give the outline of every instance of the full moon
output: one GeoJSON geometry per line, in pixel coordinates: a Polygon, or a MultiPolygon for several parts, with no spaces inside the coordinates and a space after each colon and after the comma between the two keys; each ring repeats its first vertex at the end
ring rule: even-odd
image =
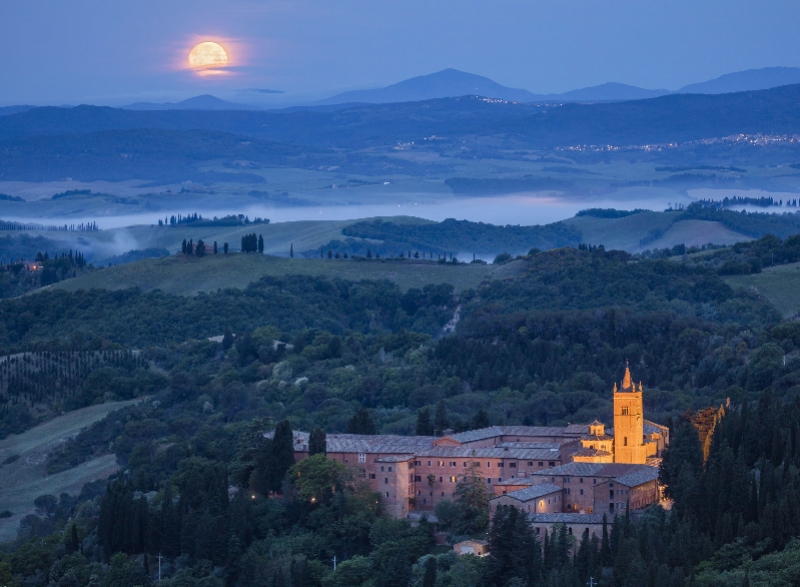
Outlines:
{"type": "Polygon", "coordinates": [[[222,46],[214,42],[209,41],[202,42],[194,46],[190,52],[188,58],[190,68],[212,68],[225,66],[228,62],[228,56],[225,50],[222,46]]]}

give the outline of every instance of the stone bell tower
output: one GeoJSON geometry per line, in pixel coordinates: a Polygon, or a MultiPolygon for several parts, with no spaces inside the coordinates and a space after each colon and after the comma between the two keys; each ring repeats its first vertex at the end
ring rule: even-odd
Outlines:
{"type": "Polygon", "coordinates": [[[632,381],[630,370],[626,363],[626,369],[620,390],[614,383],[614,462],[629,464],[646,464],[646,448],[644,443],[642,383],[638,387],[632,381]]]}

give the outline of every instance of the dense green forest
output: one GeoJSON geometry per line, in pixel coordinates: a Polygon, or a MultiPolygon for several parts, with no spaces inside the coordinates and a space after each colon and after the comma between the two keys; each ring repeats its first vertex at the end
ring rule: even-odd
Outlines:
{"type": "MultiPolygon", "coordinates": [[[[36,514],[23,519],[18,538],[1,556],[0,575],[24,585],[144,585],[156,579],[159,552],[166,585],[456,586],[583,585],[590,575],[606,586],[741,585],[745,574],[753,585],[768,585],[797,544],[790,539],[799,534],[797,460],[800,453],[800,328],[754,294],[729,288],[714,267],[662,259],[638,259],[620,251],[563,249],[529,255],[521,277],[487,283],[456,296],[447,284],[402,292],[392,282],[352,282],[309,277],[266,278],[246,288],[184,297],[136,291],[51,291],[0,302],[0,354],[37,351],[36,369],[64,382],[62,402],[74,406],[141,396],[145,401],[110,414],[48,455],[47,469],[54,474],[111,451],[124,470],[114,481],[87,485],[79,495],[39,496],[36,514]],[[591,540],[556,531],[541,544],[514,512],[502,510],[488,535],[493,553],[487,558],[461,557],[433,541],[434,524],[386,520],[379,499],[348,471],[320,454],[293,467],[286,455],[290,428],[323,432],[416,433],[435,411],[437,421],[461,430],[491,424],[539,424],[610,419],[610,389],[627,361],[644,384],[647,418],[673,425],[673,442],[661,473],[676,504],[670,513],[655,508],[639,520],[609,519],[606,540],[591,540]],[[714,434],[707,463],[688,411],[726,403],[733,403],[714,434]],[[136,361],[89,366],[90,353],[139,349],[136,361]],[[273,441],[262,435],[276,427],[273,441]]],[[[485,493],[471,490],[466,477],[458,500],[440,514],[439,529],[451,537],[485,536],[485,493]]],[[[5,419],[2,433],[15,431],[5,419]]]]}

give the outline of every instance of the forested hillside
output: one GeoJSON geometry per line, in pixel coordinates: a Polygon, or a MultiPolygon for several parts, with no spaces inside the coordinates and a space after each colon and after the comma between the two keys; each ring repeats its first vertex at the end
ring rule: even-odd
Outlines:
{"type": "MultiPolygon", "coordinates": [[[[0,303],[0,353],[38,351],[47,372],[47,357],[88,357],[87,352],[137,349],[148,367],[112,363],[64,388],[76,405],[141,396],[142,403],[108,415],[48,456],[48,469],[55,473],[113,452],[124,471],[111,485],[87,485],[79,496],[41,496],[37,514],[23,518],[18,540],[2,557],[0,572],[28,585],[68,584],[143,585],[154,580],[160,552],[165,585],[296,586],[434,586],[582,585],[592,576],[606,586],[741,585],[748,558],[760,559],[750,570],[749,581],[766,585],[779,570],[770,565],[800,532],[795,516],[800,378],[800,330],[757,295],[728,287],[713,267],[635,258],[621,251],[559,249],[528,256],[521,276],[487,283],[456,295],[447,285],[402,291],[387,281],[352,282],[309,277],[266,278],[241,291],[225,290],[189,298],[156,292],[50,291],[0,303]],[[461,431],[490,424],[539,424],[610,420],[610,389],[627,362],[644,385],[647,418],[671,424],[674,437],[662,474],[676,505],[670,513],[655,508],[639,520],[608,520],[607,540],[591,540],[558,532],[546,538],[541,558],[529,555],[539,539],[513,514],[502,510],[489,536],[493,552],[488,558],[460,557],[433,543],[433,524],[385,520],[379,499],[347,470],[319,455],[291,468],[286,450],[291,428],[332,432],[414,434],[435,414],[436,421],[461,431]],[[732,403],[713,438],[707,463],[689,411],[724,404],[729,397],[732,403]],[[274,441],[262,434],[276,427],[274,441]]],[[[452,538],[486,535],[486,518],[470,514],[485,505],[486,494],[466,491],[439,527],[452,538]]],[[[67,366],[48,369],[56,379],[74,372],[67,366]]]]}

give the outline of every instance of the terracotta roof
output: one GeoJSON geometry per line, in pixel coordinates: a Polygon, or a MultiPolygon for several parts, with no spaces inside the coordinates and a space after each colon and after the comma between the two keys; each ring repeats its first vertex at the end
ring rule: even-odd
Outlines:
{"type": "MultiPolygon", "coordinates": [[[[602,514],[559,513],[558,513],[540,513],[536,514],[528,514],[529,520],[533,523],[553,523],[576,524],[602,524],[603,518],[602,514]]],[[[612,520],[606,520],[610,523],[612,520]]]]}
{"type": "Polygon", "coordinates": [[[597,456],[608,456],[612,454],[611,452],[592,448],[588,447],[583,447],[575,452],[574,456],[584,457],[597,456]]]}
{"type": "Polygon", "coordinates": [[[492,438],[505,436],[530,437],[576,437],[582,434],[588,434],[588,425],[570,424],[571,425],[560,427],[522,426],[493,426],[486,428],[450,435],[449,437],[460,442],[472,442],[492,438]]]}
{"type": "Polygon", "coordinates": [[[482,448],[458,446],[435,446],[430,448],[420,450],[415,453],[418,457],[467,458],[502,458],[522,460],[560,460],[560,449],[528,449],[489,447],[482,448]]]}
{"type": "Polygon", "coordinates": [[[507,479],[492,484],[496,486],[521,485],[533,485],[536,480],[531,478],[519,477],[521,478],[514,477],[507,479]]]}
{"type": "MultiPolygon", "coordinates": [[[[422,449],[429,448],[433,445],[434,437],[422,436],[374,435],[338,434],[328,434],[326,437],[327,453],[334,453],[395,454],[403,455],[416,452],[422,449]]],[[[296,431],[294,435],[294,450],[299,452],[308,451],[309,433],[296,431]]],[[[264,434],[265,437],[270,438],[274,437],[274,430],[264,434]]]]}
{"type": "Polygon", "coordinates": [[[406,454],[404,455],[391,455],[385,456],[375,459],[375,462],[386,462],[390,463],[405,462],[414,459],[416,455],[410,454],[406,454]]]}
{"type": "Polygon", "coordinates": [[[658,479],[659,475],[659,470],[653,467],[645,465],[640,465],[638,469],[613,479],[613,482],[621,484],[630,487],[635,487],[658,479]]]}
{"type": "Polygon", "coordinates": [[[645,433],[652,433],[654,432],[662,434],[669,431],[668,427],[667,427],[644,419],[643,426],[645,433]]]}
{"type": "Polygon", "coordinates": [[[551,449],[560,450],[565,443],[556,443],[534,442],[501,442],[496,445],[497,448],[513,448],[536,449],[551,449]]]}
{"type": "Polygon", "coordinates": [[[575,462],[544,470],[531,472],[531,475],[540,476],[569,476],[592,477],[602,477],[610,479],[615,479],[640,470],[655,470],[657,475],[657,470],[647,465],[642,465],[615,463],[586,463],[575,462]]]}
{"type": "Polygon", "coordinates": [[[510,492],[503,496],[499,496],[492,499],[498,499],[501,497],[510,497],[522,502],[525,502],[537,499],[541,497],[555,493],[561,493],[562,489],[554,485],[546,483],[535,485],[522,489],[516,491],[510,492]]]}

